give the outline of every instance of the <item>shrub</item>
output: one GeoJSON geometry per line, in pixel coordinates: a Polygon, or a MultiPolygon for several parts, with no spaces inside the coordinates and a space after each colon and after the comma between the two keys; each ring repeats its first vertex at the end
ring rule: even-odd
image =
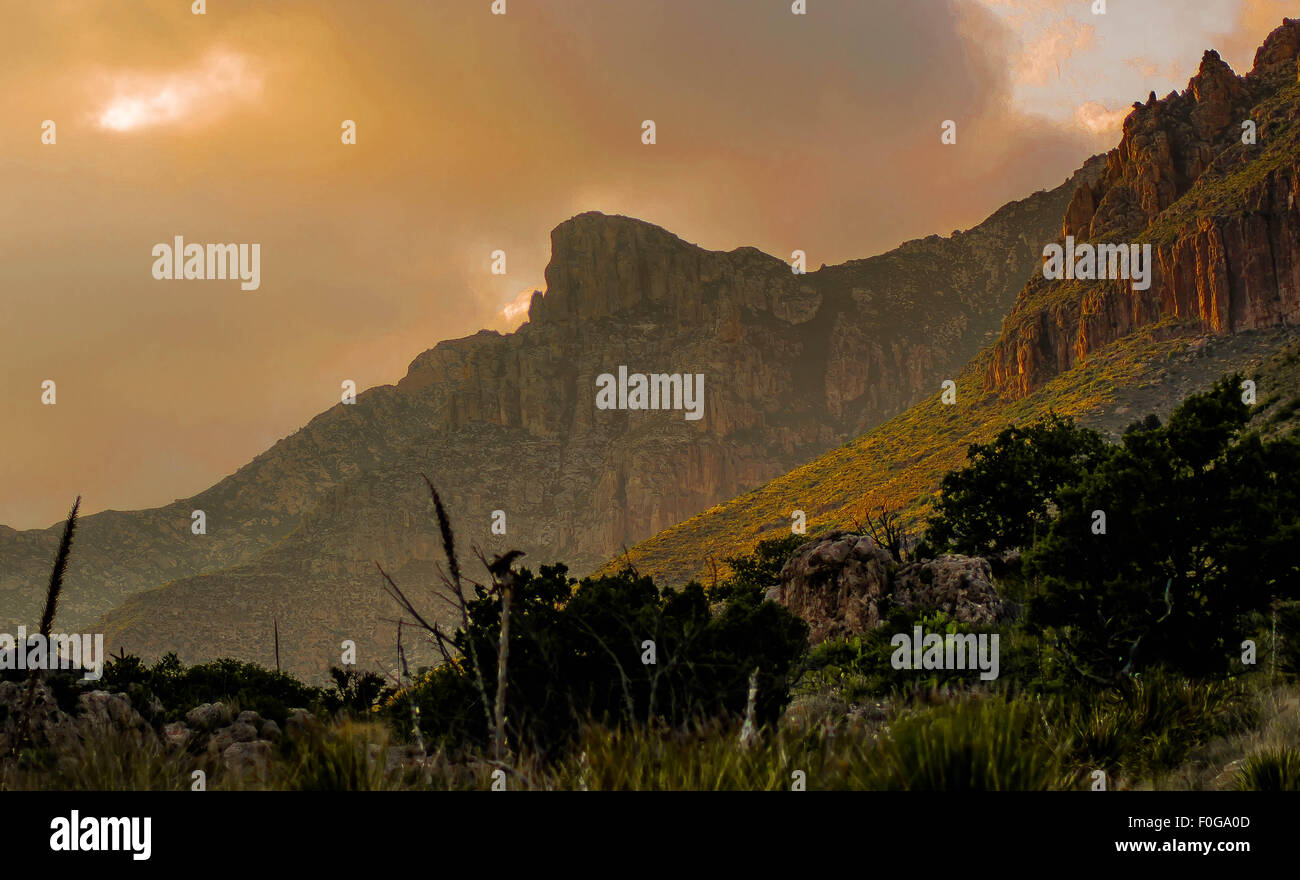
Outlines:
{"type": "MultiPolygon", "coordinates": [[[[807,626],[802,620],[751,590],[738,590],[718,614],[711,613],[705,592],[699,584],[661,594],[652,581],[627,569],[617,575],[574,581],[563,566],[544,566],[537,575],[524,568],[516,572],[510,631],[507,719],[512,742],[546,753],[571,743],[585,720],[614,726],[657,719],[677,726],[699,718],[740,715],[746,709],[750,672],[758,670],[757,722],[774,723],[789,698],[790,673],[807,648],[807,626]],[[650,649],[646,642],[654,642],[655,663],[644,662],[650,649]]],[[[482,663],[490,700],[494,698],[499,630],[499,603],[481,590],[469,606],[470,632],[459,631],[454,638],[463,659],[427,677],[396,703],[415,698],[421,708],[422,728],[433,740],[455,745],[454,734],[463,732],[472,743],[485,744],[487,735],[478,695],[472,685],[472,657],[482,663]]]]}
{"type": "Polygon", "coordinates": [[[811,650],[800,667],[805,684],[841,682],[849,688],[842,695],[850,700],[922,693],[938,689],[1034,689],[1041,680],[1036,642],[1015,628],[978,626],[959,623],[942,611],[915,611],[895,608],[885,624],[860,635],[824,642],[811,650]],[[891,661],[897,649],[890,641],[896,633],[910,633],[919,625],[926,633],[999,635],[999,678],[988,682],[981,680],[977,669],[931,670],[895,669],[891,661]]]}
{"type": "Polygon", "coordinates": [[[1257,434],[1241,435],[1251,410],[1241,401],[1240,377],[1228,377],[1205,394],[1190,396],[1162,426],[1155,418],[1140,424],[1076,483],[1059,493],[1060,512],[1045,535],[1025,557],[1028,569],[1043,576],[1043,593],[1030,603],[1030,621],[1061,648],[1078,678],[1109,682],[1159,664],[1199,677],[1226,674],[1249,625],[1249,615],[1295,593],[1297,569],[1293,547],[1300,534],[1300,444],[1290,440],[1263,441],[1257,434]],[[1095,531],[1094,511],[1105,512],[1105,532],[1095,531]]]}
{"type": "Polygon", "coordinates": [[[274,782],[274,788],[307,791],[360,791],[381,790],[400,787],[399,776],[386,770],[389,735],[386,727],[371,723],[361,723],[345,720],[336,725],[321,728],[303,739],[292,743],[287,761],[275,768],[278,777],[274,782]]]}
{"type": "Polygon", "coordinates": [[[1104,769],[1109,775],[1145,778],[1178,765],[1197,744],[1242,730],[1255,721],[1257,710],[1244,684],[1235,681],[1217,682],[1193,682],[1161,668],[1135,678],[1120,688],[1092,691],[1077,689],[1055,698],[1048,713],[1049,722],[1072,742],[1072,762],[1084,769],[1104,769]]]}
{"type": "Polygon", "coordinates": [[[313,706],[321,701],[321,690],[300,683],[287,674],[270,671],[254,664],[226,658],[185,668],[174,653],[169,653],[150,667],[134,655],[122,655],[111,658],[105,666],[102,686],[128,695],[137,711],[151,720],[180,720],[193,706],[220,701],[233,703],[283,725],[291,708],[313,706]],[[154,700],[163,706],[163,718],[154,719],[154,700]]]}
{"type": "Polygon", "coordinates": [[[1053,414],[1026,427],[1008,426],[989,444],[972,444],[967,451],[969,465],[944,476],[934,514],[930,519],[921,552],[927,555],[947,551],[992,557],[1017,548],[1027,548],[1047,531],[1062,488],[1072,485],[1105,453],[1105,443],[1099,434],[1053,414]]]}
{"type": "Polygon", "coordinates": [[[872,758],[873,788],[894,790],[951,791],[1018,790],[1049,790],[1074,788],[1080,781],[1077,773],[1067,769],[1064,758],[1069,743],[1052,741],[1043,735],[1040,709],[1033,701],[995,697],[974,701],[963,701],[906,714],[892,724],[872,758]]]}
{"type": "Polygon", "coordinates": [[[1237,790],[1260,791],[1300,791],[1300,749],[1290,748],[1281,748],[1257,753],[1247,758],[1237,772],[1233,787],[1237,790]]]}
{"type": "Polygon", "coordinates": [[[795,551],[809,539],[805,535],[792,534],[781,537],[765,539],[759,542],[751,554],[728,557],[724,560],[733,572],[731,576],[708,589],[709,600],[713,602],[724,601],[742,592],[756,593],[759,598],[771,587],[779,584],[780,573],[785,563],[795,551]]]}

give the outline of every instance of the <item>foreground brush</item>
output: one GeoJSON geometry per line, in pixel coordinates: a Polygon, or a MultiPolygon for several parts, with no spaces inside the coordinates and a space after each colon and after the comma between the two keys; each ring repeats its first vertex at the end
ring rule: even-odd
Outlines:
{"type": "MultiPolygon", "coordinates": [[[[42,639],[48,640],[55,615],[70,552],[80,501],[80,495],[75,501],[67,519],[56,556],[47,592],[39,629],[42,639]]],[[[27,694],[24,701],[22,727],[14,748],[15,753],[29,741],[31,730],[31,719],[39,673],[39,669],[33,668],[29,674],[27,694]]],[[[24,651],[27,645],[21,645],[17,648],[24,651]]]]}

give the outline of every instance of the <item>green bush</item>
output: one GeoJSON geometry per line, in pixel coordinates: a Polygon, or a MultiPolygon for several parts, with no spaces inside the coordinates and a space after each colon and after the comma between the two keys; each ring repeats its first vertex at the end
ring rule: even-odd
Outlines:
{"type": "Polygon", "coordinates": [[[1046,533],[1062,489],[1073,484],[1105,452],[1105,443],[1099,434],[1053,414],[1030,425],[1007,427],[989,444],[972,444],[968,450],[968,465],[945,476],[920,552],[926,555],[945,551],[992,557],[1027,546],[1046,533]]]}
{"type": "MultiPolygon", "coordinates": [[[[750,672],[758,670],[757,722],[774,723],[788,700],[791,672],[807,648],[807,626],[802,620],[751,590],[738,590],[719,613],[712,613],[704,590],[699,584],[661,594],[650,579],[625,570],[617,575],[574,581],[563,566],[544,566],[537,575],[524,568],[516,573],[511,615],[507,699],[508,734],[513,743],[545,753],[570,744],[586,721],[616,726],[655,719],[677,726],[701,718],[737,716],[746,710],[750,672]],[[642,662],[652,640],[657,662],[642,662]]],[[[391,704],[395,718],[402,715],[410,698],[419,703],[422,729],[435,741],[455,745],[458,733],[477,745],[487,743],[488,730],[474,674],[474,659],[480,663],[489,701],[494,701],[501,603],[481,590],[469,606],[470,632],[458,631],[454,640],[464,659],[429,676],[391,704]]]]}
{"type": "Polygon", "coordinates": [[[1104,769],[1109,775],[1149,779],[1162,770],[1172,769],[1198,744],[1245,729],[1257,719],[1257,709],[1245,685],[1238,681],[1195,682],[1161,668],[1136,677],[1118,688],[1095,690],[1074,689],[1053,699],[1046,714],[1050,724],[1072,744],[1072,761],[1082,769],[1104,769]]]}
{"type": "Polygon", "coordinates": [[[804,685],[815,690],[818,684],[842,687],[841,696],[850,701],[923,693],[939,689],[1029,690],[1038,688],[1043,679],[1038,652],[1038,642],[1015,627],[976,626],[959,623],[943,612],[894,609],[885,624],[860,635],[825,642],[811,649],[800,668],[804,685]],[[890,642],[896,633],[911,633],[918,624],[926,633],[999,635],[999,678],[988,682],[981,680],[977,669],[955,670],[929,670],[895,669],[891,661],[896,649],[890,642]]]}
{"type": "Polygon", "coordinates": [[[1079,677],[1106,682],[1159,664],[1199,677],[1227,674],[1253,613],[1267,608],[1275,597],[1292,597],[1298,588],[1295,542],[1300,536],[1300,444],[1290,440],[1263,441],[1257,434],[1242,434],[1251,412],[1241,399],[1239,375],[1221,380],[1210,392],[1189,397],[1162,426],[1154,417],[1136,426],[1073,485],[1059,493],[1060,512],[1047,533],[1026,556],[1027,569],[1043,576],[1043,593],[1030,603],[1030,621],[1064,650],[1079,677]],[[1106,513],[1106,531],[1096,532],[1094,510],[1106,513]]]}
{"type": "Polygon", "coordinates": [[[312,706],[320,703],[322,696],[320,689],[305,685],[288,675],[267,670],[255,664],[227,659],[186,667],[170,652],[150,667],[134,655],[113,656],[105,666],[102,687],[127,694],[135,707],[145,718],[156,721],[180,720],[192,708],[201,704],[221,701],[234,704],[283,725],[291,708],[312,706]],[[154,700],[163,706],[162,718],[154,718],[154,700]]]}
{"type": "Polygon", "coordinates": [[[741,592],[755,593],[760,597],[771,587],[778,584],[780,571],[793,553],[809,539],[805,535],[792,534],[781,537],[761,540],[751,554],[728,557],[724,560],[733,572],[731,576],[710,587],[708,595],[711,602],[724,601],[741,592]]]}

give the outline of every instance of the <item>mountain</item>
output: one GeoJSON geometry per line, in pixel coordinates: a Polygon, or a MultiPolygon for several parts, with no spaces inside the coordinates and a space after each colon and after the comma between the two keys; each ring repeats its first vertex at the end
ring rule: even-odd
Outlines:
{"type": "Polygon", "coordinates": [[[1130,281],[1047,280],[1040,271],[1023,287],[995,342],[973,359],[957,378],[957,404],[946,406],[933,388],[931,397],[868,433],[775,480],[657,535],[626,554],[638,569],[669,585],[710,575],[710,561],[747,550],[761,539],[789,533],[791,511],[804,509],[810,529],[848,527],[883,508],[904,510],[912,523],[918,522],[944,473],[963,464],[968,444],[989,441],[1002,427],[1056,411],[1113,434],[1145,412],[1166,413],[1187,394],[1205,387],[1224,373],[1239,370],[1259,376],[1260,426],[1290,426],[1297,408],[1295,327],[1300,306],[1300,20],[1285,19],[1257,51],[1251,72],[1240,78],[1211,50],[1184,92],[1134,105],[1100,179],[1079,185],[1053,234],[1039,242],[1039,250],[1070,235],[1080,243],[1150,243],[1154,261],[1150,288],[1138,291],[1130,281]],[[1247,121],[1254,122],[1256,143],[1242,143],[1247,121]]]}
{"type": "Polygon", "coordinates": [[[1300,52],[1300,22],[1289,20],[1259,48],[1251,73],[1237,77],[1213,50],[1207,52],[1185,91],[1136,105],[1125,121],[1122,143],[1108,155],[1105,174],[1093,184],[1079,186],[1064,217],[1063,235],[1074,235],[1080,243],[1144,241],[1153,244],[1155,265],[1150,289],[1138,290],[1123,280],[1104,283],[1034,280],[1022,292],[997,344],[987,373],[987,385],[1024,394],[1111,341],[1166,316],[1188,317],[1216,334],[1294,323],[1300,316],[1300,215],[1295,204],[1300,191],[1300,127],[1297,123],[1297,56],[1300,52]],[[1255,126],[1255,144],[1243,143],[1244,122],[1255,126]]]}
{"type": "MultiPolygon", "coordinates": [[[[467,571],[477,571],[469,547],[524,549],[529,564],[563,560],[579,572],[594,567],[631,544],[776,476],[903,410],[951,375],[994,336],[1074,192],[1104,170],[1097,158],[1058,188],[1006,205],[972,230],[911,241],[884,255],[795,275],[787,263],[752,248],[709,252],[644,221],[592,213],[578,215],[555,228],[545,294],[534,293],[527,323],[508,335],[488,331],[441,343],[417,357],[397,385],[373,388],[329,410],[207,491],[156,510],[105,512],[82,518],[59,619],[61,627],[103,626],[111,646],[150,655],[176,649],[186,661],[225,655],[271,663],[270,631],[277,620],[286,668],[311,676],[337,661],[338,642],[353,638],[371,658],[392,653],[394,608],[381,589],[376,560],[406,586],[431,584],[441,553],[421,472],[437,484],[453,518],[467,571]],[[596,377],[624,366],[631,372],[703,374],[703,418],[688,421],[682,411],[632,412],[595,408],[596,377]],[[193,510],[205,511],[207,534],[190,533],[193,510]],[[493,511],[505,512],[506,535],[490,533],[493,511]]],[[[0,528],[0,606],[13,625],[35,620],[58,534],[56,528],[23,532],[0,528]]]]}

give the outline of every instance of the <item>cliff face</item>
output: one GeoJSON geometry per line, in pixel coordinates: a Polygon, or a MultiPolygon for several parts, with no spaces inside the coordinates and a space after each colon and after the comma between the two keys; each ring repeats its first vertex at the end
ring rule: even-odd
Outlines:
{"type": "MultiPolygon", "coordinates": [[[[641,220],[582,214],[554,229],[546,295],[534,294],[528,322],[511,335],[487,332],[441,343],[416,358],[399,384],[366,390],[353,405],[337,405],[207,492],[153,511],[103,513],[84,518],[60,615],[61,626],[86,626],[100,617],[113,647],[150,654],[175,649],[187,660],[226,655],[270,662],[268,628],[276,617],[288,668],[315,675],[337,660],[338,639],[389,648],[394,609],[381,590],[375,560],[412,584],[428,584],[441,557],[421,472],[438,485],[454,521],[464,568],[478,570],[469,547],[524,549],[530,566],[562,559],[577,571],[589,570],[637,541],[789,470],[933,392],[993,335],[1076,188],[1097,178],[1102,166],[1095,160],[1059,188],[1008,205],[972,230],[910,242],[889,254],[795,275],[785,262],[750,248],[711,253],[641,220]],[[703,374],[703,417],[686,421],[682,411],[602,411],[595,406],[596,377],[624,366],[631,372],[703,374]],[[208,534],[190,534],[190,510],[206,510],[208,534]],[[497,510],[505,512],[505,536],[489,529],[497,510]]],[[[57,538],[56,528],[22,533],[0,529],[0,609],[15,625],[35,618],[57,538]]]]}
{"type": "Polygon", "coordinates": [[[1144,325],[1172,317],[1192,322],[1215,334],[1293,324],[1300,316],[1300,86],[1297,82],[1300,51],[1300,20],[1287,19],[1258,50],[1251,73],[1238,78],[1214,51],[1207,52],[1186,91],[1136,105],[1126,120],[1120,145],[1107,156],[1105,173],[1095,184],[1078,187],[1065,213],[1061,233],[1083,243],[1151,243],[1154,260],[1150,289],[1137,290],[1131,281],[1046,281],[1039,272],[1021,293],[997,343],[986,376],[986,388],[1023,396],[1105,345],[1144,325]],[[1256,143],[1242,143],[1247,121],[1253,123],[1256,143]]]}

